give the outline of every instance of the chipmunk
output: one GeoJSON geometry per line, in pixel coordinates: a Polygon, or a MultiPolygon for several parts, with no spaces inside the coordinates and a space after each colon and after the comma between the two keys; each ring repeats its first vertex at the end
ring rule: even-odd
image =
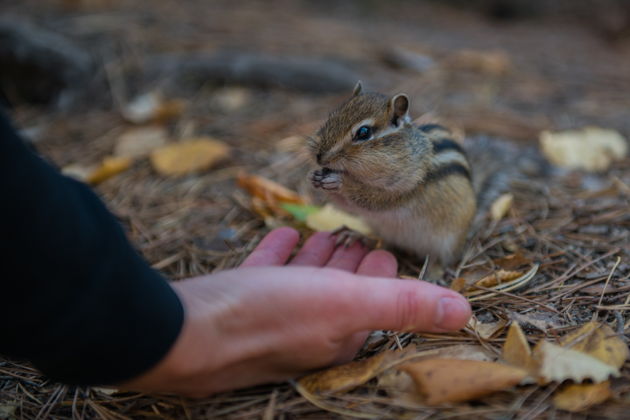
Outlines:
{"type": "MultiPolygon", "coordinates": [[[[428,256],[446,266],[453,264],[459,257],[477,213],[479,197],[486,203],[491,195],[483,190],[496,189],[506,183],[501,179],[494,179],[491,173],[497,171],[501,165],[494,163],[481,165],[484,175],[476,178],[466,152],[460,144],[451,139],[448,129],[436,124],[413,126],[409,113],[409,98],[402,93],[389,98],[379,93],[363,92],[360,81],[353,91],[352,97],[331,114],[315,136],[310,138],[308,146],[320,169],[311,172],[310,179],[313,186],[326,191],[334,204],[363,218],[378,236],[386,242],[422,257],[428,256]]],[[[500,146],[481,141],[495,151],[494,155],[506,155],[500,146]]],[[[474,155],[484,162],[483,151],[476,150],[474,155]]]]}

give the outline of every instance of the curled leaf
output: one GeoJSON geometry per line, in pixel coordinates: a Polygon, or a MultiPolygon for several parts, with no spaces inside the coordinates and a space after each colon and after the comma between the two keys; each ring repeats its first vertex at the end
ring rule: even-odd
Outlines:
{"type": "Polygon", "coordinates": [[[284,203],[304,204],[305,200],[295,192],[275,182],[257,175],[252,175],[244,173],[240,173],[237,177],[237,184],[242,188],[249,192],[252,196],[257,197],[269,204],[284,203]]]}

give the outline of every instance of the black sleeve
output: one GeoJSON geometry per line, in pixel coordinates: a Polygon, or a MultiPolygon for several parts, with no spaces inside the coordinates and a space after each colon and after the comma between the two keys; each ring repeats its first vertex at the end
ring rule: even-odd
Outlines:
{"type": "Polygon", "coordinates": [[[0,110],[0,297],[0,354],[28,360],[53,379],[71,384],[114,384],[131,378],[149,369],[164,357],[179,334],[183,321],[183,308],[176,294],[163,277],[151,268],[132,248],[119,224],[89,187],[64,176],[27,148],[0,110]]]}

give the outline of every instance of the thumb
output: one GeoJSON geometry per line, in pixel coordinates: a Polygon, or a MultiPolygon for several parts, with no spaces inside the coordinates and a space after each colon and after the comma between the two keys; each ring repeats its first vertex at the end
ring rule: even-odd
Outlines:
{"type": "Polygon", "coordinates": [[[357,331],[383,329],[387,330],[437,332],[453,331],[464,327],[471,315],[471,309],[467,300],[459,294],[451,290],[422,281],[380,278],[355,275],[349,275],[336,285],[341,288],[336,298],[346,300],[338,307],[345,313],[343,317],[351,323],[350,328],[357,331]]]}

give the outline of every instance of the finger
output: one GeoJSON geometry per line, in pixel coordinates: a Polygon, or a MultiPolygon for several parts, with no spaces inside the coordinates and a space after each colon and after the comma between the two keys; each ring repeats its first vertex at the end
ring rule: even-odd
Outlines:
{"type": "Polygon", "coordinates": [[[356,271],[359,274],[376,277],[396,277],[397,273],[397,260],[391,253],[381,250],[376,250],[367,254],[360,263],[356,271]]]}
{"type": "Polygon", "coordinates": [[[403,332],[410,331],[441,332],[457,330],[463,327],[471,316],[470,305],[464,297],[453,291],[423,281],[367,277],[363,276],[340,276],[333,274],[335,293],[330,303],[335,307],[340,321],[347,323],[346,327],[350,331],[358,331],[383,329],[403,332]]]}
{"type": "Polygon", "coordinates": [[[274,230],[267,234],[250,255],[244,261],[240,267],[267,266],[281,265],[285,264],[299,240],[299,233],[294,229],[287,227],[283,227],[274,230]]]}
{"type": "Polygon", "coordinates": [[[317,232],[311,236],[290,263],[290,265],[303,266],[323,266],[330,258],[335,249],[335,238],[329,232],[317,232]]]}
{"type": "Polygon", "coordinates": [[[339,353],[335,359],[333,363],[336,364],[340,364],[347,363],[353,360],[365,343],[369,335],[369,331],[363,331],[352,334],[349,338],[348,337],[345,341],[339,353]]]}
{"type": "Polygon", "coordinates": [[[368,249],[357,241],[349,247],[339,246],[336,248],[325,267],[334,268],[346,271],[354,272],[368,252],[368,249]]]}

